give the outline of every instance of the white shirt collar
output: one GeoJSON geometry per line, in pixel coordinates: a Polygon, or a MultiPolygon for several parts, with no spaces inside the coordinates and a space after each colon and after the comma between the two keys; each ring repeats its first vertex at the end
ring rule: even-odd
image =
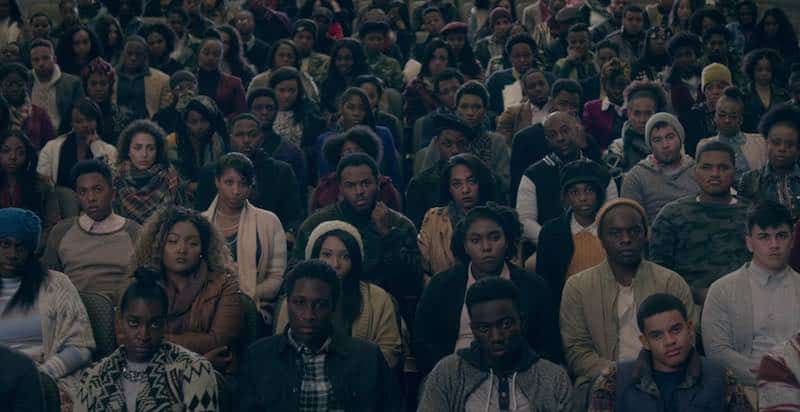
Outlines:
{"type": "Polygon", "coordinates": [[[101,221],[95,221],[83,212],[79,217],[78,222],[82,229],[91,234],[108,234],[119,230],[126,224],[126,219],[112,212],[108,217],[101,221]]]}
{"type": "Polygon", "coordinates": [[[604,97],[601,104],[601,110],[604,112],[608,110],[609,108],[613,107],[616,113],[621,117],[623,116],[624,110],[623,108],[615,104],[608,99],[608,97],[604,97]]]}
{"type": "Polygon", "coordinates": [[[571,234],[575,235],[582,232],[588,232],[597,237],[597,230],[598,226],[596,222],[592,222],[589,226],[584,226],[579,223],[576,219],[573,212],[570,219],[570,224],[571,234]]]}

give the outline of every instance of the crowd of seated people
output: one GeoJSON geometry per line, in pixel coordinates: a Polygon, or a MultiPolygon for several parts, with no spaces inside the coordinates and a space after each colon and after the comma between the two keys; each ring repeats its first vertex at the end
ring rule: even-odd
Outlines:
{"type": "Polygon", "coordinates": [[[743,0],[412,0],[242,0],[60,0],[54,4],[0,0],[0,410],[21,411],[468,411],[800,411],[800,47],[796,12],[780,2],[743,0]]]}

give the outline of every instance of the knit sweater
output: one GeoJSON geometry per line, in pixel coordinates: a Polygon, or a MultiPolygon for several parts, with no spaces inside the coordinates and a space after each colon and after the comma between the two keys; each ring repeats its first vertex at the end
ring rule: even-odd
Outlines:
{"type": "Polygon", "coordinates": [[[658,165],[656,160],[650,155],[634,166],[624,175],[621,192],[621,197],[633,199],[643,206],[647,214],[648,221],[652,222],[663,206],[672,201],[688,195],[697,193],[699,188],[693,176],[694,159],[687,155],[683,155],[680,166],[675,170],[668,172],[658,165]]]}

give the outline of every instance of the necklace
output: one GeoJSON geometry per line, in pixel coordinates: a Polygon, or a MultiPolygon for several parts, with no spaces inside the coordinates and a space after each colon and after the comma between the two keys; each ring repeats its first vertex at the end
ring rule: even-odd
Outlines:
{"type": "Polygon", "coordinates": [[[218,208],[217,209],[215,212],[216,215],[219,215],[225,217],[233,217],[237,218],[240,217],[241,211],[239,211],[233,214],[227,214],[223,212],[218,208]]]}
{"type": "Polygon", "coordinates": [[[140,371],[133,370],[129,369],[127,365],[123,367],[122,374],[123,378],[131,382],[137,383],[146,381],[148,376],[147,375],[146,370],[140,371]]]}

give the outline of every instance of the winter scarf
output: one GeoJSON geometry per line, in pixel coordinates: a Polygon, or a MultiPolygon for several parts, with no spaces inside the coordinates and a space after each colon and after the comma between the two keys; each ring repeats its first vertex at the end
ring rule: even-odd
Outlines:
{"type": "Polygon", "coordinates": [[[184,199],[180,178],[178,173],[173,167],[160,164],[155,164],[146,170],[140,170],[135,168],[130,161],[125,161],[118,166],[114,178],[114,187],[117,193],[114,204],[115,212],[140,224],[161,207],[169,205],[182,204],[184,199]]]}

